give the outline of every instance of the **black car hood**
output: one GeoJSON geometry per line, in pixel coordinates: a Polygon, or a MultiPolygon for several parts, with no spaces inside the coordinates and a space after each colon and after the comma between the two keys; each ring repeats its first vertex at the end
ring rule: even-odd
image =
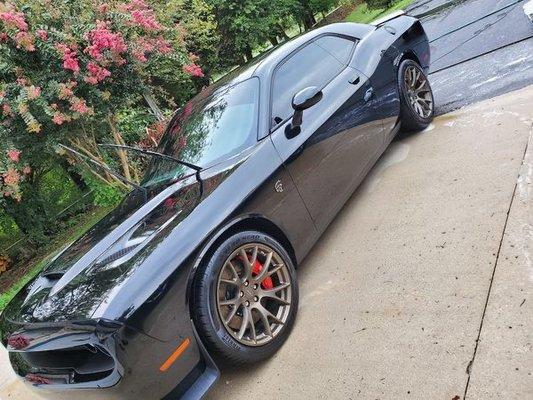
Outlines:
{"type": "Polygon", "coordinates": [[[161,190],[148,194],[148,201],[141,192],[131,192],[119,206],[90,229],[87,233],[60,252],[37,277],[25,286],[10,303],[2,315],[5,322],[25,324],[44,324],[89,320],[107,296],[122,285],[146,256],[165,230],[172,229],[190,213],[201,200],[202,186],[193,173],[161,190]],[[136,247],[129,246],[121,252],[113,251],[108,255],[109,251],[120,244],[125,235],[135,239],[136,247]],[[127,262],[112,268],[108,267],[118,256],[122,256],[126,252],[127,262]],[[142,237],[139,241],[135,236],[142,237]]]}

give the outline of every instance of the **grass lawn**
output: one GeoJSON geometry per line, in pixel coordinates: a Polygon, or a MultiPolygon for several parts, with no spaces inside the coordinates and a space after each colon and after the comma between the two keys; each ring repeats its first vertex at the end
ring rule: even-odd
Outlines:
{"type": "Polygon", "coordinates": [[[368,9],[367,3],[363,3],[360,5],[351,13],[346,17],[346,21],[350,22],[365,23],[369,23],[376,19],[384,16],[393,12],[404,8],[413,2],[415,0],[400,0],[390,7],[386,8],[372,10],[368,9]]]}
{"type": "Polygon", "coordinates": [[[79,222],[69,229],[56,236],[50,243],[40,249],[37,255],[28,262],[28,267],[19,264],[14,266],[8,271],[0,276],[2,283],[1,287],[7,287],[0,295],[0,312],[4,309],[9,302],[26,283],[39,273],[51,258],[67,244],[81,236],[94,224],[111,210],[108,208],[101,208],[87,213],[80,216],[79,222]],[[6,280],[12,284],[5,283],[6,280]]]}

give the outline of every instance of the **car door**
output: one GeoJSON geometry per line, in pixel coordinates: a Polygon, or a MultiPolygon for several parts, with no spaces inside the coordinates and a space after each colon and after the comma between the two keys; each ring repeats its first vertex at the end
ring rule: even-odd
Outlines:
{"type": "Polygon", "coordinates": [[[384,142],[383,125],[376,111],[376,103],[369,80],[364,74],[348,65],[356,43],[356,39],[335,35],[323,35],[311,41],[290,55],[278,65],[272,76],[271,99],[272,140],[290,173],[318,229],[323,230],[362,179],[364,174],[380,154],[384,142]],[[323,99],[315,105],[304,111],[300,134],[290,140],[285,133],[293,113],[291,102],[294,94],[308,86],[316,86],[322,89],[323,99]]]}
{"type": "Polygon", "coordinates": [[[400,102],[397,78],[397,61],[399,53],[395,45],[395,41],[397,37],[396,31],[392,28],[388,26],[383,26],[376,30],[366,39],[349,65],[364,72],[369,78],[372,86],[376,104],[376,108],[384,127],[384,133],[386,144],[391,141],[396,131],[400,109],[400,102]]]}

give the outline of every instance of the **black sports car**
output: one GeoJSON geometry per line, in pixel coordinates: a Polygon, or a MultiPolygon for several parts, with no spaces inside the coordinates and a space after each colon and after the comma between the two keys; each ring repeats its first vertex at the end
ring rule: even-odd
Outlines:
{"type": "Polygon", "coordinates": [[[219,377],[214,359],[234,364],[255,363],[275,353],[287,338],[294,323],[298,305],[297,266],[400,129],[415,130],[426,128],[433,116],[433,97],[426,75],[430,57],[427,37],[418,19],[397,15],[374,25],[343,23],[321,27],[286,43],[208,87],[180,109],[172,119],[158,149],[151,156],[146,175],[116,209],[58,255],[7,307],[1,318],[2,342],[7,348],[14,370],[30,384],[50,393],[69,390],[69,398],[201,398],[219,377]]]}

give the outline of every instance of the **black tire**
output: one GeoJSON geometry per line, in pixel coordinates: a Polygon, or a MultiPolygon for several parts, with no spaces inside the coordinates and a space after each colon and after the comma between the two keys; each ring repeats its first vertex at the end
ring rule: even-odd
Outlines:
{"type": "Polygon", "coordinates": [[[434,108],[433,93],[427,77],[421,67],[414,61],[407,59],[400,63],[398,74],[398,83],[400,98],[400,113],[401,129],[407,132],[423,130],[430,124],[434,116],[434,108]],[[405,81],[406,71],[412,68],[416,69],[420,73],[422,78],[427,82],[427,96],[431,98],[431,102],[429,115],[425,116],[420,115],[412,104],[411,101],[411,93],[405,81]]]}
{"type": "Polygon", "coordinates": [[[286,250],[273,238],[265,234],[255,231],[245,231],[236,234],[225,240],[214,252],[207,263],[200,265],[195,277],[192,314],[195,325],[204,343],[212,355],[226,364],[241,365],[255,363],[271,356],[278,350],[289,336],[295,321],[298,305],[298,289],[295,269],[293,263],[286,250]],[[217,288],[219,284],[219,276],[226,261],[239,247],[257,243],[267,246],[276,252],[287,267],[285,273],[289,275],[290,285],[286,290],[290,292],[290,306],[286,314],[286,319],[283,325],[279,325],[277,333],[268,343],[253,346],[242,344],[229,333],[221,318],[217,304],[217,288]]]}

